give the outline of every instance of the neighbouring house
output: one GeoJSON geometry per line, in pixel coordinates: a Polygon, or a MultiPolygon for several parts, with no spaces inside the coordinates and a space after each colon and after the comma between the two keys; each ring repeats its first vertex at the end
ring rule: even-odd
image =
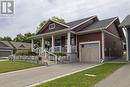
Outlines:
{"type": "Polygon", "coordinates": [[[10,43],[13,47],[14,49],[13,53],[14,53],[18,50],[29,50],[30,49],[31,51],[31,43],[18,42],[14,42],[10,41],[10,43]]]}
{"type": "Polygon", "coordinates": [[[14,49],[11,44],[7,41],[0,41],[0,57],[8,57],[8,56],[13,54],[13,49],[14,49]]]}
{"type": "Polygon", "coordinates": [[[6,41],[0,41],[0,57],[8,57],[8,56],[13,54],[17,51],[15,50],[27,50],[31,49],[31,44],[29,43],[18,42],[6,41]]]}
{"type": "Polygon", "coordinates": [[[124,34],[122,30],[123,29],[118,29],[118,25],[120,24],[118,17],[108,18],[110,19],[99,20],[97,16],[94,16],[90,17],[74,21],[64,24],[62,24],[50,19],[48,21],[36,34],[36,35],[32,37],[32,51],[36,50],[34,49],[33,40],[36,39],[41,39],[41,48],[38,49],[42,51],[38,51],[42,53],[44,49],[51,52],[52,53],[57,52],[61,52],[66,53],[71,62],[75,61],[86,62],[99,62],[107,60],[109,60],[122,57],[123,51],[122,52],[123,47],[122,43],[123,45],[124,34]]]}
{"type": "Polygon", "coordinates": [[[126,34],[126,42],[127,56],[127,61],[130,61],[130,15],[128,15],[121,23],[119,26],[121,28],[125,30],[126,34]]]}

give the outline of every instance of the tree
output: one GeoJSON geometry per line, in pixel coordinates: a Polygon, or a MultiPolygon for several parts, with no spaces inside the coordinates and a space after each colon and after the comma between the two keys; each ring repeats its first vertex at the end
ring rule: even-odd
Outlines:
{"type": "Polygon", "coordinates": [[[0,41],[4,38],[0,37],[0,41]]]}
{"type": "MultiPolygon", "coordinates": [[[[29,33],[31,32],[23,34],[18,34],[14,39],[15,42],[22,42],[31,43],[32,39],[31,37],[35,35],[34,33],[29,33]]],[[[40,41],[38,40],[34,40],[34,43],[40,45],[40,41]]]]}
{"type": "Polygon", "coordinates": [[[43,25],[44,25],[48,22],[45,20],[41,22],[37,28],[37,31],[41,29],[43,25]]]}
{"type": "MultiPolygon", "coordinates": [[[[55,21],[60,23],[65,24],[65,20],[63,18],[59,18],[59,17],[54,16],[50,18],[55,21]]],[[[44,26],[46,22],[47,24],[47,20],[42,21],[39,25],[38,24],[37,31],[38,31],[42,28],[43,24],[44,26]]]]}
{"type": "Polygon", "coordinates": [[[23,35],[22,34],[18,34],[14,39],[15,42],[24,42],[24,38],[25,39],[23,35]]]}
{"type": "Polygon", "coordinates": [[[51,19],[55,21],[60,23],[65,24],[65,20],[62,18],[58,18],[60,17],[53,16],[51,19]]]}
{"type": "Polygon", "coordinates": [[[34,33],[25,33],[24,36],[24,42],[31,43],[31,37],[35,35],[34,33]]]}
{"type": "Polygon", "coordinates": [[[2,38],[1,36],[0,39],[0,40],[5,41],[12,41],[12,38],[8,36],[2,38]]]}

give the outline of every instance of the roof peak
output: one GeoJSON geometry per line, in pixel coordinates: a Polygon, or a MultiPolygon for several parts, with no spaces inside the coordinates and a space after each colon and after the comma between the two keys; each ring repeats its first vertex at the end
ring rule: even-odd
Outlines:
{"type": "Polygon", "coordinates": [[[75,20],[65,23],[67,24],[73,22],[74,22],[87,19],[94,17],[98,17],[96,16],[89,16],[91,17],[86,17],[75,20]]]}

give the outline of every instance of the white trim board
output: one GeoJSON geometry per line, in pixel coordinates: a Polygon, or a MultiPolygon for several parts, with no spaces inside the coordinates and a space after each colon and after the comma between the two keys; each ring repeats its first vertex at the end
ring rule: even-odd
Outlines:
{"type": "Polygon", "coordinates": [[[58,22],[51,19],[49,20],[51,21],[61,25],[69,28],[69,26],[58,22]]]}
{"type": "Polygon", "coordinates": [[[116,35],[112,34],[112,33],[105,30],[103,31],[108,34],[117,38],[119,39],[121,38],[116,35]]]}
{"type": "Polygon", "coordinates": [[[75,34],[82,35],[84,32],[85,34],[88,33],[93,32],[91,33],[103,30],[105,28],[98,28],[96,29],[90,30],[86,30],[78,32],[75,34]]]}
{"type": "MultiPolygon", "coordinates": [[[[79,45],[79,60],[81,63],[81,46],[82,44],[86,44],[97,43],[99,44],[99,60],[100,60],[101,56],[101,50],[100,41],[90,41],[88,42],[80,42],[79,45]]],[[[100,61],[99,61],[99,62],[100,62],[100,61]]]]}
{"type": "Polygon", "coordinates": [[[33,36],[31,37],[34,38],[42,37],[50,35],[51,37],[52,34],[56,34],[57,33],[61,34],[61,32],[65,33],[71,30],[68,28],[60,30],[59,30],[52,32],[50,32],[46,33],[33,36]]]}
{"type": "Polygon", "coordinates": [[[48,24],[49,21],[51,21],[55,23],[59,24],[68,28],[69,28],[69,26],[55,21],[51,19],[48,19],[46,23],[35,33],[37,33],[47,24],[48,24]]]}
{"type": "Polygon", "coordinates": [[[109,24],[105,29],[107,29],[110,25],[111,27],[112,23],[116,22],[114,21],[118,19],[118,17],[114,17],[116,18],[110,23],[109,24]]]}

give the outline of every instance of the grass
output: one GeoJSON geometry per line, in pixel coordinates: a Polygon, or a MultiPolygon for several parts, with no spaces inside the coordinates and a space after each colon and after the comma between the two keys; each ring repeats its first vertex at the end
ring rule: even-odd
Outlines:
{"type": "Polygon", "coordinates": [[[17,62],[13,63],[15,62],[5,61],[1,61],[0,64],[0,73],[10,72],[13,71],[25,69],[35,67],[42,66],[38,64],[34,64],[25,62],[17,62]]]}
{"type": "Polygon", "coordinates": [[[104,64],[99,66],[86,70],[80,72],[67,76],[54,80],[50,81],[46,83],[41,84],[37,86],[34,87],[91,87],[101,80],[103,79],[112,73],[119,68],[125,64],[126,63],[106,63],[104,64]],[[96,76],[97,77],[93,77],[87,76],[84,74],[95,74],[96,76]]]}
{"type": "Polygon", "coordinates": [[[0,60],[5,60],[7,58],[1,58],[0,56],[0,60]]]}

